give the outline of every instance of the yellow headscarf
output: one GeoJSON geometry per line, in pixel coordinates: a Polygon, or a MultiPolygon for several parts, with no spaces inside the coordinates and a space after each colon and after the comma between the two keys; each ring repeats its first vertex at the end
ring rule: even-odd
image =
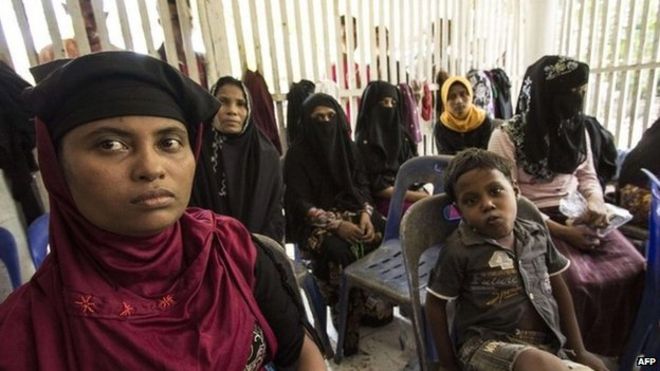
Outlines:
{"type": "Polygon", "coordinates": [[[486,115],[485,111],[476,106],[472,103],[473,91],[470,83],[465,77],[459,76],[452,76],[443,83],[441,90],[441,97],[444,109],[444,111],[441,115],[440,120],[443,125],[457,132],[465,133],[475,129],[483,123],[486,115]],[[448,94],[451,86],[457,82],[464,85],[470,97],[466,110],[467,112],[464,117],[458,117],[447,102],[448,94]]]}

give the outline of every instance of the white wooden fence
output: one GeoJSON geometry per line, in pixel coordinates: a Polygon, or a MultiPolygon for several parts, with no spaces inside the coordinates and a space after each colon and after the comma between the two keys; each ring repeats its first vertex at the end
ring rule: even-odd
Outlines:
{"type": "Polygon", "coordinates": [[[591,73],[587,99],[587,112],[597,117],[617,138],[618,148],[630,148],[640,139],[643,131],[660,116],[660,86],[658,82],[660,63],[660,0],[635,1],[613,0],[577,0],[564,2],[561,35],[557,40],[559,52],[590,63],[591,73]]]}
{"type": "MultiPolygon", "coordinates": [[[[535,36],[527,34],[531,23],[559,23],[552,52],[569,55],[590,63],[592,70],[587,112],[593,114],[615,134],[621,147],[633,146],[646,126],[658,116],[658,85],[660,18],[660,0],[564,0],[555,3],[562,8],[557,19],[533,19],[529,17],[530,1],[520,0],[176,0],[176,8],[183,35],[182,47],[191,78],[200,81],[194,52],[205,54],[209,83],[223,75],[241,76],[246,69],[257,70],[264,76],[276,103],[277,117],[281,131],[285,126],[286,94],[291,83],[304,79],[315,81],[331,79],[335,65],[341,101],[355,107],[367,79],[382,79],[397,83],[401,80],[429,82],[435,91],[434,76],[440,68],[452,74],[464,74],[471,68],[487,69],[501,67],[511,76],[514,105],[521,77],[528,63],[523,46],[535,36]],[[344,15],[346,34],[357,36],[342,38],[340,18],[344,15]],[[356,63],[342,63],[344,50],[347,60],[356,63]],[[347,76],[347,84],[343,85],[342,76],[347,76]],[[387,31],[376,34],[376,28],[387,31]]],[[[28,67],[38,63],[38,50],[51,43],[57,58],[64,56],[63,38],[75,38],[82,55],[90,52],[79,0],[0,0],[0,57],[14,66],[19,73],[29,80],[28,67]],[[64,12],[62,3],[66,3],[69,15],[64,12]]],[[[169,64],[179,66],[168,0],[84,0],[92,3],[99,36],[104,50],[116,47],[158,56],[157,49],[163,44],[169,64]]],[[[429,138],[431,123],[424,123],[425,140],[419,152],[428,153],[433,151],[429,138]]]]}

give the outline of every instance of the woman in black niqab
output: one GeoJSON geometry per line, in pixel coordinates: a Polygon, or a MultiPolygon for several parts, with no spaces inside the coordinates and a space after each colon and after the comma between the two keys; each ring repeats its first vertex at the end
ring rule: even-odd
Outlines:
{"type": "MultiPolygon", "coordinates": [[[[394,190],[394,183],[397,171],[404,162],[418,155],[413,141],[406,132],[401,107],[402,98],[398,89],[393,85],[384,81],[373,81],[368,84],[363,93],[356,128],[356,142],[365,164],[371,193],[375,201],[377,209],[385,216],[388,212],[390,200],[394,190]]],[[[420,187],[416,185],[406,193],[404,209],[416,201],[429,195],[423,191],[418,191],[420,187]]]]}
{"type": "Polygon", "coordinates": [[[284,218],[282,210],[282,202],[283,186],[280,168],[279,154],[273,145],[260,131],[251,116],[250,96],[242,82],[232,77],[227,76],[219,79],[211,89],[211,93],[221,100],[221,108],[212,124],[206,128],[200,159],[197,167],[191,200],[191,205],[209,209],[217,213],[234,217],[243,223],[250,232],[266,235],[277,241],[284,241],[284,218]],[[222,94],[222,88],[228,85],[232,85],[241,89],[243,93],[243,104],[247,112],[240,131],[233,133],[224,129],[220,122],[220,116],[224,106],[231,104],[222,94]]]}
{"type": "MultiPolygon", "coordinates": [[[[286,154],[284,172],[286,188],[285,201],[287,220],[287,238],[312,258],[314,275],[318,278],[325,300],[333,307],[333,313],[337,313],[339,297],[339,280],[342,268],[377,248],[382,238],[384,218],[372,207],[368,184],[358,150],[349,137],[344,111],[334,98],[325,94],[314,94],[304,102],[299,136],[286,154]]],[[[367,321],[386,322],[391,319],[391,308],[380,304],[372,308],[365,308],[365,298],[362,292],[354,291],[350,299],[346,340],[344,346],[344,353],[349,355],[357,352],[359,337],[358,329],[360,320],[365,320],[364,311],[370,312],[367,321]]],[[[371,299],[370,303],[379,302],[371,299]]]]}

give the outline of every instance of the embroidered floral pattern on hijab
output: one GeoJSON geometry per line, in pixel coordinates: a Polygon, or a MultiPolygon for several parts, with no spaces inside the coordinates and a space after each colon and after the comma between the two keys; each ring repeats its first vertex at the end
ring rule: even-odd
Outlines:
{"type": "Polygon", "coordinates": [[[546,80],[551,80],[563,75],[570,73],[575,70],[580,66],[577,61],[566,57],[560,56],[556,63],[544,67],[545,77],[546,75],[546,80]]]}

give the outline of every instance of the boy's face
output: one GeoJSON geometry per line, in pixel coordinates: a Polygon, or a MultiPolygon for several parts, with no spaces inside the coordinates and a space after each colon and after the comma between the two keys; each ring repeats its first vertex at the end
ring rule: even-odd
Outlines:
{"type": "Polygon", "coordinates": [[[517,212],[517,202],[518,188],[509,181],[503,173],[495,169],[473,169],[460,176],[455,184],[456,194],[456,204],[465,222],[472,227],[479,233],[492,239],[500,239],[509,235],[512,231],[517,212]]]}

